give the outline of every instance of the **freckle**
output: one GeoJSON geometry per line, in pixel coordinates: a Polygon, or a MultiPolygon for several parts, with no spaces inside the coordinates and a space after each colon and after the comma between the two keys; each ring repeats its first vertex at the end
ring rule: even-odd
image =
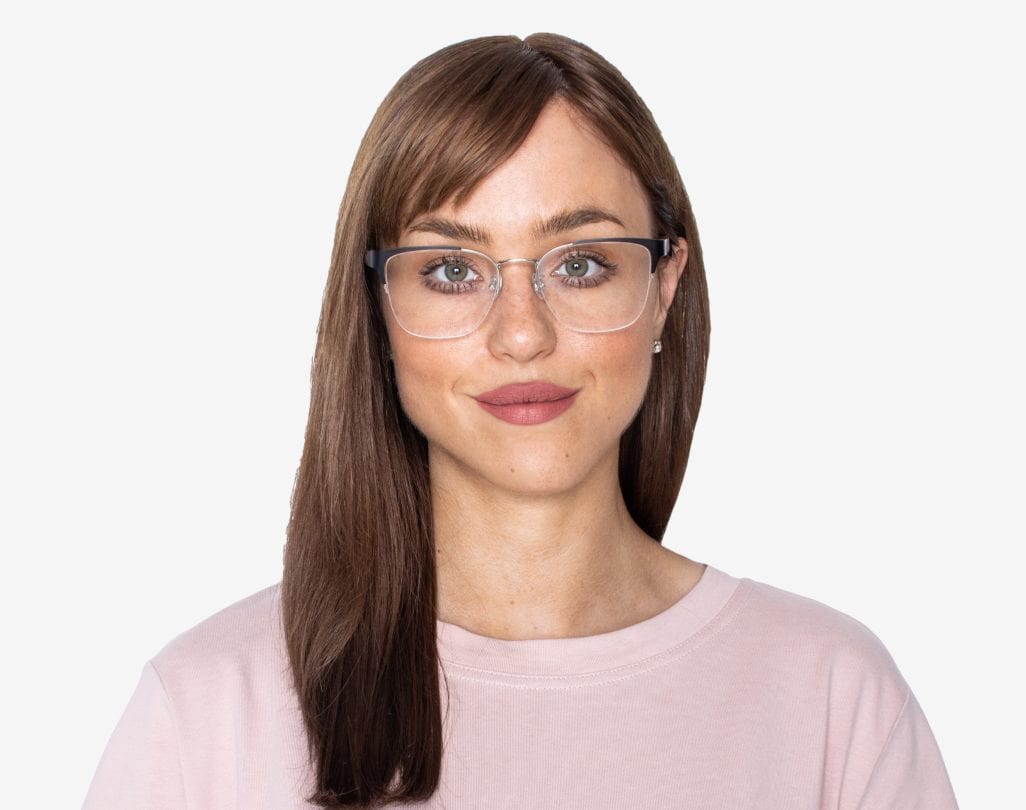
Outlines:
{"type": "Polygon", "coordinates": [[[512,467],[511,466],[509,470],[511,474],[515,472],[514,468],[512,467]]]}
{"type": "Polygon", "coordinates": [[[565,453],[565,458],[569,459],[570,458],[570,454],[569,453],[565,453]]]}

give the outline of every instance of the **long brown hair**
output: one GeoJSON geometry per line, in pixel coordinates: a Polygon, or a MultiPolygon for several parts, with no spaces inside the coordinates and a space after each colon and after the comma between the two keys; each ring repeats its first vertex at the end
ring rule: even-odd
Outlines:
{"type": "Polygon", "coordinates": [[[282,580],[283,618],[294,684],[303,715],[316,787],[308,800],[324,808],[426,800],[438,786],[443,752],[441,699],[436,639],[436,568],[426,442],[402,411],[390,366],[386,332],[375,283],[362,265],[365,250],[394,242],[410,219],[454,199],[459,202],[524,141],[544,106],[557,96],[575,106],[635,172],[648,194],[660,236],[688,239],[688,261],[664,327],[661,354],[653,369],[644,403],[620,441],[620,482],[630,515],[644,531],[660,542],[683,479],[704,384],[710,332],[707,289],[696,223],[678,169],[647,107],[614,67],[585,45],[555,34],[483,37],[448,46],[415,64],[384,99],[361,143],[340,208],[312,370],[312,392],[303,453],[294,488],[282,580]]]}

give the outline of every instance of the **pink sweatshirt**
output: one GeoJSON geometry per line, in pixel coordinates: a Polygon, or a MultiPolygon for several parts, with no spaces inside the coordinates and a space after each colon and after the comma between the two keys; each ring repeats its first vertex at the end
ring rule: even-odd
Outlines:
{"type": "MultiPolygon", "coordinates": [[[[510,641],[488,638],[444,622],[438,623],[438,645],[450,696],[440,788],[423,808],[642,808],[857,810],[946,810],[957,807],[943,760],[920,706],[881,641],[861,623],[819,602],[708,566],[698,584],[672,607],[635,625],[591,637],[510,641]]],[[[237,602],[174,639],[144,666],[140,681],[103,754],[84,805],[87,810],[302,808],[312,785],[300,713],[291,687],[281,628],[279,583],[237,602]]]]}

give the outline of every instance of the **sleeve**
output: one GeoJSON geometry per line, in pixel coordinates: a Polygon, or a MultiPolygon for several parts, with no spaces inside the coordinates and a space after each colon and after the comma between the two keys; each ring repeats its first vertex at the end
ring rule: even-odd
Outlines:
{"type": "Polygon", "coordinates": [[[858,810],[959,810],[941,754],[926,718],[913,693],[910,690],[872,771],[858,810]]]}
{"type": "Polygon", "coordinates": [[[151,661],[144,667],[138,684],[104,751],[86,797],[82,810],[186,810],[186,801],[178,738],[172,707],[159,675],[151,661]]]}

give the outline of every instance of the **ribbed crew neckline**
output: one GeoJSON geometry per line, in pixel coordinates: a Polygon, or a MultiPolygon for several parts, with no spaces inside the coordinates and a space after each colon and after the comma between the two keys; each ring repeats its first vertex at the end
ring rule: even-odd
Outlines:
{"type": "Polygon", "coordinates": [[[560,678],[595,675],[632,667],[684,644],[691,639],[721,612],[735,592],[740,580],[707,563],[701,578],[682,598],[658,614],[629,626],[597,635],[563,638],[508,640],[479,635],[457,625],[437,620],[437,639],[439,656],[443,664],[500,676],[556,676],[560,678]]]}

